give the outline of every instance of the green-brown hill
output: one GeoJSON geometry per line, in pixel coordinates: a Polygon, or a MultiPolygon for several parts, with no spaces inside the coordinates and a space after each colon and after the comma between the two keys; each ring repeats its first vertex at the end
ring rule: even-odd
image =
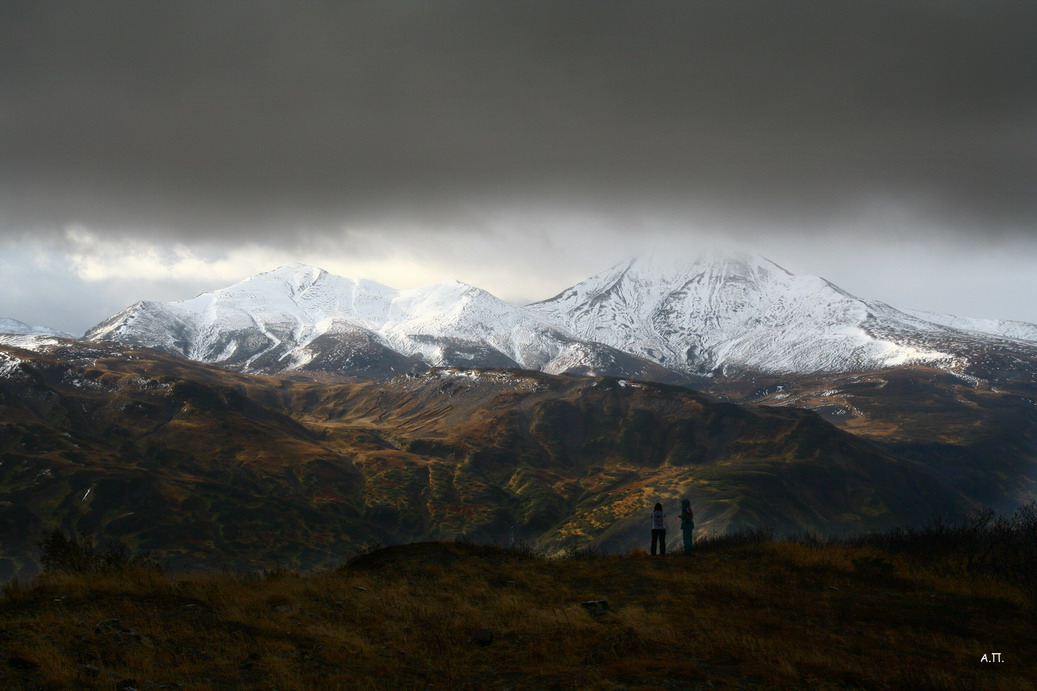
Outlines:
{"type": "Polygon", "coordinates": [[[983,371],[992,378],[969,377],[937,369],[918,367],[900,368],[832,376],[768,377],[718,383],[716,391],[735,401],[759,405],[778,405],[809,409],[846,431],[883,446],[897,455],[916,460],[947,479],[972,500],[1000,511],[1011,511],[1037,497],[1037,385],[1027,378],[1015,379],[983,371]]]}
{"type": "Polygon", "coordinates": [[[5,347],[0,390],[0,538],[4,542],[0,577],[32,572],[33,545],[43,531],[56,527],[123,542],[136,551],[149,551],[171,569],[292,567],[310,568],[339,562],[360,544],[464,537],[483,542],[525,541],[551,553],[594,545],[621,552],[643,543],[648,509],[661,500],[671,509],[671,543],[677,541],[676,500],[687,496],[694,503],[700,531],[766,526],[779,531],[873,529],[918,522],[935,511],[954,513],[968,508],[968,501],[938,475],[879,446],[842,431],[807,410],[738,406],[680,387],[614,379],[559,377],[520,371],[436,370],[375,383],[244,375],[150,351],[65,343],[33,352],[5,347]]]}

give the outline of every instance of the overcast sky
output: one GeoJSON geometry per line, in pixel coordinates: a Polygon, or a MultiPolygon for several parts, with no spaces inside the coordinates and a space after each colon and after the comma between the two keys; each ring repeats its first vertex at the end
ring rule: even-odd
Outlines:
{"type": "Polygon", "coordinates": [[[464,279],[513,302],[542,299],[651,245],[686,254],[718,241],[757,251],[794,272],[820,274],[852,293],[903,307],[1037,322],[1037,2],[988,0],[583,2],[551,1],[191,2],[61,2],[1,0],[0,28],[0,315],[78,333],[138,299],[183,299],[293,260],[403,288],[449,278],[464,279]]]}

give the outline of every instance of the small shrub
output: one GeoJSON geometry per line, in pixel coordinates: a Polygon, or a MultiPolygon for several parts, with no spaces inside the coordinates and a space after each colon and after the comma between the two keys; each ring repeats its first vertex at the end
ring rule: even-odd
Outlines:
{"type": "Polygon", "coordinates": [[[544,551],[535,547],[527,542],[517,542],[514,546],[506,548],[508,552],[522,559],[541,560],[547,559],[544,551]]]}
{"type": "Polygon", "coordinates": [[[75,573],[121,571],[138,568],[157,568],[158,564],[146,555],[131,555],[127,547],[120,543],[102,551],[95,547],[91,536],[82,533],[77,540],[74,534],[67,534],[60,530],[54,530],[39,542],[41,567],[44,573],[75,573]]]}
{"type": "Polygon", "coordinates": [[[882,579],[887,579],[893,576],[894,564],[881,557],[869,556],[864,556],[851,560],[858,573],[869,578],[882,579]]]}
{"type": "Polygon", "coordinates": [[[274,568],[262,571],[261,578],[265,580],[270,581],[281,579],[300,579],[300,574],[296,571],[283,566],[276,566],[274,568]]]}
{"type": "Polygon", "coordinates": [[[564,560],[590,560],[602,558],[607,556],[606,551],[599,547],[593,545],[568,549],[560,558],[564,560]]]}
{"type": "Polygon", "coordinates": [[[789,535],[785,540],[790,543],[820,549],[824,548],[833,544],[836,544],[840,541],[836,538],[811,532],[805,532],[803,533],[789,535]]]}
{"type": "Polygon", "coordinates": [[[353,555],[350,560],[373,553],[385,548],[386,546],[382,541],[373,540],[356,545],[353,549],[353,555]]]}
{"type": "Polygon", "coordinates": [[[747,529],[719,535],[708,535],[695,540],[695,551],[708,551],[760,545],[774,542],[774,535],[772,531],[763,529],[747,529]]]}

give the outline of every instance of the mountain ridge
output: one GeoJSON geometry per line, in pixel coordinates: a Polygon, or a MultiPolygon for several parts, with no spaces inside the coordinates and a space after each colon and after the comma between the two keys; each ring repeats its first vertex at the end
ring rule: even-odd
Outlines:
{"type": "Polygon", "coordinates": [[[229,287],[173,303],[139,302],[89,330],[84,337],[91,341],[110,340],[173,352],[198,361],[220,363],[242,371],[323,370],[356,372],[357,360],[389,363],[382,367],[369,367],[372,374],[388,375],[429,366],[518,367],[554,373],[581,368],[608,375],[615,362],[622,363],[620,374],[632,373],[661,380],[680,378],[647,361],[603,345],[576,338],[559,328],[541,323],[521,308],[502,301],[481,288],[451,279],[408,290],[396,290],[372,281],[339,277],[317,268],[296,264],[255,275],[229,287]],[[322,337],[337,341],[327,352],[310,347],[322,337]]]}
{"type": "Polygon", "coordinates": [[[400,291],[373,281],[341,277],[309,265],[289,264],[191,299],[169,303],[139,302],[86,332],[87,341],[111,340],[160,349],[245,371],[321,370],[366,376],[386,376],[430,366],[515,367],[553,373],[612,375],[693,384],[704,378],[761,373],[771,374],[864,371],[902,365],[923,365],[964,372],[996,350],[994,372],[1010,369],[1012,358],[1035,362],[1037,355],[1037,325],[977,320],[899,310],[882,302],[860,299],[819,276],[797,276],[760,255],[716,251],[698,257],[634,258],[618,264],[549,298],[520,307],[503,301],[475,286],[451,280],[400,291]]]}

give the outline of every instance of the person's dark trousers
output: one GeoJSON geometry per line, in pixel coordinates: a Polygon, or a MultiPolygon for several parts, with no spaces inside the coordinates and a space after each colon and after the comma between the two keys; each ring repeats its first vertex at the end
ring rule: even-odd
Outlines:
{"type": "Polygon", "coordinates": [[[666,551],[666,547],[665,543],[666,539],[666,529],[652,529],[651,555],[655,555],[657,551],[657,544],[661,555],[665,555],[666,551]]]}

